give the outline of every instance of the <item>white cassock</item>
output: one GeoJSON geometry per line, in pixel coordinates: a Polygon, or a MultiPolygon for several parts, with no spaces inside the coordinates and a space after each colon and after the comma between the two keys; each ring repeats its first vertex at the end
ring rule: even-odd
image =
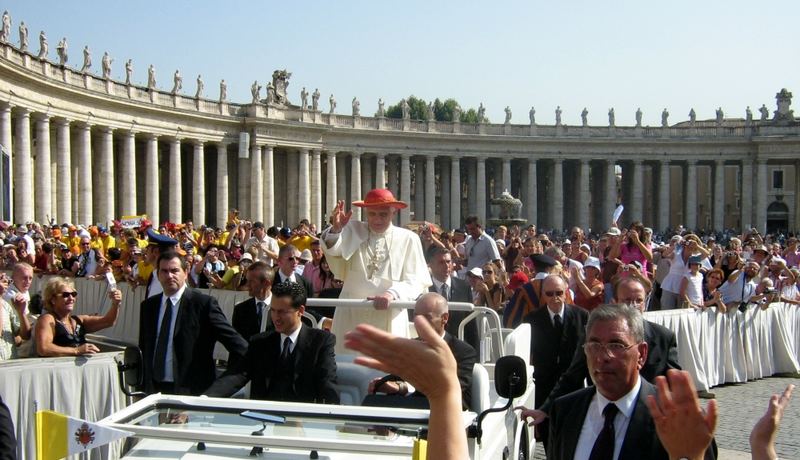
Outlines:
{"type": "MultiPolygon", "coordinates": [[[[323,232],[322,236],[325,243],[321,245],[331,270],[337,278],[344,282],[340,299],[363,299],[388,292],[392,293],[397,301],[415,301],[431,284],[430,273],[424,259],[423,250],[418,235],[406,229],[391,226],[382,234],[371,232],[366,222],[350,221],[339,234],[330,233],[330,228],[323,232]]],[[[339,308],[335,312],[332,331],[337,337],[335,353],[340,354],[353,354],[353,350],[344,349],[344,334],[360,323],[367,323],[401,337],[408,337],[408,315],[405,308],[391,308],[387,310],[339,308]]]]}

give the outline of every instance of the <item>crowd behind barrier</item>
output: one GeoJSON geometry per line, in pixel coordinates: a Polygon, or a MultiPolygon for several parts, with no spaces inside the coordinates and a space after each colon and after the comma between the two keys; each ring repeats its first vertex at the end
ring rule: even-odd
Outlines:
{"type": "MultiPolygon", "coordinates": [[[[120,389],[114,358],[120,353],[101,353],[77,358],[45,358],[12,360],[0,362],[0,391],[13,419],[18,448],[18,460],[36,459],[35,432],[35,410],[51,410],[89,421],[98,421],[122,409],[125,405],[124,396],[120,389]]],[[[121,443],[117,442],[86,452],[86,460],[116,458],[120,456],[121,443]]]]}
{"type": "MultiPolygon", "coordinates": [[[[692,375],[698,389],[706,391],[715,386],[727,383],[739,383],[776,374],[800,372],[800,309],[793,305],[784,303],[773,303],[764,309],[752,304],[744,313],[735,308],[725,313],[718,313],[713,309],[704,310],[684,309],[645,312],[646,319],[665,326],[676,334],[680,365],[692,375]]],[[[138,340],[139,307],[144,294],[144,287],[131,288],[126,282],[118,285],[123,293],[123,304],[116,325],[98,334],[127,343],[136,344],[138,340]]],[[[110,305],[107,295],[107,284],[101,281],[75,279],[76,287],[79,293],[76,314],[103,313],[110,305]]],[[[210,289],[205,292],[216,298],[228,318],[232,315],[233,306],[247,298],[247,292],[210,289]]],[[[47,277],[36,277],[33,288],[34,292],[46,282],[47,277]]],[[[214,356],[218,359],[226,359],[225,349],[218,346],[214,356]]]]}

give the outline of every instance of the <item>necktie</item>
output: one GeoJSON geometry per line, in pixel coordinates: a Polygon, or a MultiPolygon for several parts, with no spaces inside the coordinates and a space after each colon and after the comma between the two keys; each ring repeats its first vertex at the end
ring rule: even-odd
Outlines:
{"type": "Polygon", "coordinates": [[[555,315],[553,319],[554,321],[554,327],[558,335],[560,336],[563,329],[563,321],[560,315],[555,315]]]}
{"type": "Polygon", "coordinates": [[[615,441],[614,419],[618,411],[617,406],[613,403],[609,403],[603,410],[604,420],[604,424],[602,429],[595,442],[589,458],[589,460],[612,460],[614,455],[615,441]]]}
{"type": "Polygon", "coordinates": [[[157,341],[153,366],[153,377],[155,381],[160,382],[164,381],[165,372],[167,349],[170,338],[170,332],[174,306],[171,299],[167,299],[165,306],[165,310],[161,320],[161,324],[157,341]]]}
{"type": "Polygon", "coordinates": [[[290,355],[290,350],[292,342],[290,337],[287,336],[284,341],[283,343],[283,347],[281,355],[281,361],[285,363],[286,362],[288,362],[290,355]]]}
{"type": "Polygon", "coordinates": [[[256,319],[258,327],[258,331],[260,332],[264,331],[262,326],[265,303],[260,301],[256,304],[257,308],[256,315],[256,319]]]}
{"type": "Polygon", "coordinates": [[[445,284],[443,283],[440,288],[440,293],[445,299],[449,301],[449,290],[447,284],[445,284]]]}

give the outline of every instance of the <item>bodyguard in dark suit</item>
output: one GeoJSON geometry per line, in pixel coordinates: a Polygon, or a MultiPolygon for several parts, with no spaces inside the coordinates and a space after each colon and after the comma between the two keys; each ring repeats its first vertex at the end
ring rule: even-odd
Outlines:
{"type": "Polygon", "coordinates": [[[273,291],[278,284],[289,281],[299,284],[304,290],[307,298],[312,298],[314,294],[312,283],[301,275],[297,274],[295,270],[299,264],[300,252],[292,244],[287,244],[280,248],[277,264],[278,269],[275,275],[273,285],[273,291]]]}
{"type": "MultiPolygon", "coordinates": [[[[677,352],[677,342],[673,332],[660,325],[644,320],[644,334],[648,347],[648,353],[644,364],[640,371],[641,376],[646,380],[651,381],[658,375],[666,375],[667,369],[680,369],[677,352]]],[[[540,407],[538,411],[523,412],[523,415],[532,417],[538,423],[546,417],[554,400],[559,397],[584,387],[584,382],[589,376],[585,353],[579,348],[573,357],[568,369],[563,373],[547,399],[540,407]]],[[[625,278],[616,285],[615,299],[621,303],[632,305],[642,312],[645,304],[646,292],[642,284],[637,280],[630,278],[625,278]]]]}
{"type": "Polygon", "coordinates": [[[234,328],[241,336],[247,340],[262,332],[271,332],[275,330],[269,312],[272,295],[271,290],[273,284],[274,270],[262,261],[256,261],[248,268],[246,276],[248,291],[250,298],[235,305],[232,316],[232,324],[234,328]]]}
{"type": "MultiPolygon", "coordinates": [[[[602,459],[665,459],[670,458],[658,438],[651,415],[645,404],[648,395],[656,395],[655,388],[641,377],[640,371],[647,358],[648,346],[644,339],[644,321],[639,310],[622,305],[604,305],[592,311],[588,320],[584,349],[594,387],[587,388],[556,399],[550,411],[550,447],[547,452],[547,459],[583,458],[602,459]]],[[[715,446],[713,442],[705,458],[714,458],[715,446]]]]}
{"type": "MultiPolygon", "coordinates": [[[[425,316],[436,332],[443,336],[455,358],[457,365],[457,372],[462,394],[462,406],[466,411],[470,406],[471,396],[472,373],[474,365],[477,361],[477,353],[473,347],[444,330],[449,319],[449,314],[446,300],[438,293],[426,293],[419,298],[415,305],[415,314],[425,316]]],[[[367,389],[371,395],[377,391],[388,394],[408,395],[412,387],[400,380],[384,382],[380,387],[376,387],[382,378],[376,378],[371,381],[367,389]]],[[[412,396],[425,396],[419,392],[413,391],[412,396]]]]}
{"type": "Polygon", "coordinates": [[[246,356],[216,381],[207,391],[206,395],[226,397],[232,395],[250,381],[251,385],[250,399],[327,403],[338,404],[339,398],[334,386],[336,382],[336,365],[334,351],[335,338],[330,332],[310,328],[302,324],[301,320],[306,299],[303,288],[295,283],[281,283],[274,287],[270,313],[275,328],[274,332],[258,334],[251,339],[246,356]]]}
{"type": "Polygon", "coordinates": [[[216,378],[213,353],[216,342],[223,343],[233,360],[244,355],[247,349],[247,343],[231,326],[214,298],[186,287],[187,268],[185,260],[176,253],[171,251],[160,254],[156,265],[157,275],[163,289],[163,293],[149,298],[142,303],[140,312],[139,345],[143,355],[143,371],[145,391],[149,393],[159,392],[177,394],[200,395],[216,378]]]}
{"type": "MultiPolygon", "coordinates": [[[[429,267],[433,284],[429,287],[429,292],[435,292],[440,294],[449,302],[464,302],[473,303],[473,295],[469,282],[453,276],[453,264],[450,252],[435,246],[431,251],[429,267]]],[[[458,337],[458,331],[460,322],[468,316],[470,312],[464,311],[449,311],[449,320],[444,329],[454,336],[458,337]]],[[[477,321],[472,321],[466,326],[463,339],[475,349],[479,348],[478,325],[477,321]]]]}

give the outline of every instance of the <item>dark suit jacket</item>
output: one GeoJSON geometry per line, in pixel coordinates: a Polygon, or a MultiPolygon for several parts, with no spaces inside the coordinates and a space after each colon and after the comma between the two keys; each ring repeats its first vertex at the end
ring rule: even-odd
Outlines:
{"type": "MultiPolygon", "coordinates": [[[[451,275],[452,286],[450,288],[450,301],[457,302],[464,302],[473,303],[473,298],[471,288],[468,282],[451,275]]],[[[458,338],[458,330],[460,322],[469,315],[470,312],[462,311],[449,311],[449,320],[444,330],[458,338]]],[[[464,336],[464,340],[475,349],[479,348],[478,325],[477,321],[472,321],[465,327],[464,336]]],[[[429,287],[429,292],[438,292],[434,284],[429,287]]],[[[408,313],[413,316],[413,310],[408,313]]]]}
{"type": "Polygon", "coordinates": [[[469,408],[471,401],[471,395],[472,373],[474,365],[477,361],[478,356],[475,349],[466,342],[459,339],[455,336],[445,331],[444,339],[452,351],[457,363],[457,373],[462,392],[462,404],[463,408],[469,408]]]}
{"type": "MultiPolygon", "coordinates": [[[[233,327],[245,340],[249,340],[254,336],[259,333],[259,325],[257,321],[257,308],[255,298],[252,297],[235,305],[232,316],[232,323],[233,327]]],[[[263,313],[265,322],[265,332],[270,332],[274,331],[274,326],[272,323],[268,309],[270,305],[267,305],[263,313]]]]}
{"type": "MultiPolygon", "coordinates": [[[[221,342],[229,352],[232,360],[244,356],[247,350],[247,343],[228,322],[216,299],[187,287],[183,294],[179,304],[173,338],[174,365],[173,374],[176,394],[200,395],[213,382],[216,376],[213,353],[216,342],[221,342]]],[[[140,313],[139,346],[143,355],[143,371],[145,392],[153,393],[152,369],[155,351],[161,302],[163,293],[142,301],[140,313]]]]}
{"type": "MultiPolygon", "coordinates": [[[[591,401],[595,394],[595,387],[589,387],[559,398],[553,403],[549,418],[550,422],[549,445],[547,452],[547,459],[573,459],[582,427],[591,401]]],[[[653,420],[645,403],[648,395],[656,395],[655,386],[642,379],[642,384],[621,448],[618,460],[638,460],[643,459],[654,460],[669,459],[668,455],[657,435],[653,420]]],[[[716,459],[717,447],[714,440],[705,453],[705,460],[716,459]]]]}
{"type": "Polygon", "coordinates": [[[0,459],[5,460],[17,459],[17,444],[15,436],[15,431],[12,417],[8,408],[0,396],[0,459]]]}
{"type": "Polygon", "coordinates": [[[535,389],[535,402],[537,408],[545,401],[561,375],[567,370],[580,344],[584,342],[585,327],[588,316],[586,310],[573,305],[564,305],[563,318],[563,326],[560,336],[556,330],[550,317],[548,308],[544,307],[533,311],[524,320],[531,324],[531,363],[534,367],[535,389]]]}
{"type": "MultiPolygon", "coordinates": [[[[336,380],[336,364],[334,351],[335,339],[334,335],[326,331],[310,328],[302,324],[292,355],[294,362],[294,388],[298,402],[314,402],[339,404],[339,397],[334,387],[336,380]]],[[[249,381],[251,382],[250,399],[266,399],[271,380],[275,376],[276,364],[280,359],[281,335],[277,330],[270,333],[260,333],[252,338],[245,358],[223,374],[205,393],[210,396],[225,397],[231,396],[249,381]]]]}
{"type": "MultiPolygon", "coordinates": [[[[648,357],[639,374],[647,381],[654,381],[655,377],[661,375],[665,376],[668,369],[682,369],[678,363],[677,344],[675,334],[667,328],[646,320],[644,324],[645,340],[648,344],[648,357]]],[[[585,333],[576,351],[568,369],[563,373],[544,404],[540,408],[548,414],[550,407],[556,398],[577,390],[584,386],[584,382],[589,376],[585,353],[582,348],[585,338],[585,333]]]]}

